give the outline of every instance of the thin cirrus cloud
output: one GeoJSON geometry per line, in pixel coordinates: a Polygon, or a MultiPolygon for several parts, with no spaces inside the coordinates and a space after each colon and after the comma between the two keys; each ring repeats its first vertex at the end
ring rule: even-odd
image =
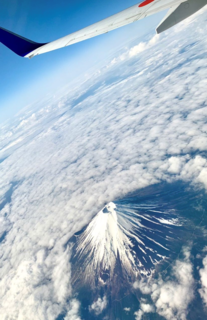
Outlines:
{"type": "MultiPolygon", "coordinates": [[[[24,317],[34,319],[55,319],[66,309],[65,319],[79,319],[80,302],[73,298],[71,283],[70,249],[64,246],[73,234],[82,228],[106,203],[133,191],[161,181],[171,182],[180,179],[207,188],[207,142],[206,67],[207,63],[205,35],[207,31],[205,19],[206,13],[204,9],[200,14],[171,30],[155,40],[151,35],[146,36],[145,44],[139,47],[133,42],[126,52],[119,52],[109,61],[103,61],[103,67],[71,90],[69,84],[62,95],[46,99],[33,108],[28,108],[18,115],[8,124],[2,125],[0,137],[1,197],[0,217],[1,221],[0,272],[0,313],[1,319],[24,317]]],[[[167,312],[161,311],[161,307],[164,303],[162,297],[174,296],[174,291],[170,284],[161,282],[153,301],[158,313],[170,320],[170,310],[176,307],[178,318],[181,312],[185,313],[190,300],[183,301],[183,306],[180,310],[176,301],[167,312]]],[[[173,271],[178,280],[177,289],[191,290],[192,270],[191,261],[177,262],[173,271]],[[191,280],[188,284],[178,270],[179,262],[185,267],[191,280]]],[[[150,307],[143,304],[142,312],[150,312],[150,307]]]]}

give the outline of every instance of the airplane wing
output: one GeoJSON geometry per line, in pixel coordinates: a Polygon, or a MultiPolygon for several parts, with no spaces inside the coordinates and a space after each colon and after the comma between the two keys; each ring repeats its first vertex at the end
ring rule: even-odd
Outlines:
{"type": "Polygon", "coordinates": [[[169,8],[170,11],[158,27],[157,32],[159,33],[171,27],[197,11],[207,4],[207,0],[146,0],[125,10],[94,24],[49,43],[37,43],[22,37],[5,29],[0,28],[0,41],[6,46],[17,54],[23,57],[31,58],[37,55],[68,46],[76,43],[102,34],[131,23],[161,11],[169,8]]]}

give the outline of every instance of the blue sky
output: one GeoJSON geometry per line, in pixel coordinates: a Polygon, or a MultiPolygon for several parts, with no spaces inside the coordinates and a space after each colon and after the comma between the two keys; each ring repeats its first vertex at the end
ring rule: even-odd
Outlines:
{"type": "MultiPolygon", "coordinates": [[[[71,80],[79,75],[102,60],[109,52],[128,39],[130,34],[131,37],[142,35],[153,29],[160,20],[162,13],[158,15],[106,34],[72,46],[64,49],[55,51],[30,60],[19,57],[2,45],[0,45],[0,68],[1,72],[0,83],[0,123],[28,104],[60,88],[63,83],[71,80]]],[[[63,0],[46,2],[29,0],[11,0],[6,2],[1,2],[0,21],[0,26],[12,31],[37,42],[46,42],[54,40],[84,27],[109,16],[137,3],[137,1],[131,0],[106,0],[102,2],[98,0],[92,0],[88,1],[84,0],[68,1],[63,0]]]]}

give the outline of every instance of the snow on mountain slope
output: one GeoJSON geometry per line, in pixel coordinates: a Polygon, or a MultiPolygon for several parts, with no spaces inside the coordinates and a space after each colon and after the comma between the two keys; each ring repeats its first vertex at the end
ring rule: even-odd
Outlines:
{"type": "Polygon", "coordinates": [[[169,257],[170,253],[170,244],[176,236],[176,230],[180,229],[181,225],[174,212],[167,212],[156,210],[156,205],[143,205],[139,206],[110,202],[100,211],[84,229],[74,236],[73,243],[75,270],[75,279],[81,277],[83,281],[92,283],[99,279],[100,283],[105,284],[106,279],[112,279],[116,269],[120,267],[121,271],[125,278],[132,280],[141,275],[150,275],[154,269],[155,265],[169,257]]]}

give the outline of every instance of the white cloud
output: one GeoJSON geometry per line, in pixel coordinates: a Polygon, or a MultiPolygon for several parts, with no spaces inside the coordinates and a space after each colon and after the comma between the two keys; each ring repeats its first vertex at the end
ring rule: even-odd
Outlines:
{"type": "Polygon", "coordinates": [[[150,40],[146,42],[141,42],[137,45],[134,46],[130,48],[126,51],[117,57],[113,58],[112,60],[107,67],[108,68],[127,59],[129,59],[139,54],[155,45],[159,39],[160,35],[156,34],[150,40]]]}
{"type": "Polygon", "coordinates": [[[176,282],[170,281],[162,284],[160,288],[158,289],[159,293],[156,291],[153,292],[152,297],[155,301],[156,309],[159,314],[163,316],[167,319],[180,319],[185,320],[188,312],[188,306],[192,300],[194,296],[193,291],[193,287],[194,281],[192,275],[192,266],[189,262],[185,262],[177,261],[176,265],[174,268],[174,274],[177,280],[176,282]]]}
{"type": "MultiPolygon", "coordinates": [[[[174,280],[164,281],[160,276],[158,280],[152,280],[147,284],[144,282],[136,282],[133,287],[140,290],[143,294],[147,295],[151,294],[151,298],[154,303],[154,307],[156,312],[168,320],[185,320],[188,313],[188,307],[190,303],[194,297],[194,289],[193,268],[192,264],[189,259],[190,255],[189,249],[185,248],[184,251],[185,260],[177,260],[175,264],[172,269],[171,277],[174,277],[174,280]]],[[[137,313],[137,320],[141,319],[144,312],[153,312],[153,306],[146,305],[146,309],[142,307],[137,313]],[[151,311],[144,311],[149,310],[151,311]]]]}
{"type": "Polygon", "coordinates": [[[99,297],[89,308],[90,312],[94,312],[97,315],[101,314],[103,310],[107,307],[107,299],[105,295],[103,298],[101,298],[99,297]]]}
{"type": "Polygon", "coordinates": [[[141,320],[144,313],[150,313],[154,312],[154,308],[153,306],[149,304],[141,303],[140,308],[141,309],[136,312],[135,313],[135,319],[137,320],[141,320]]]}
{"type": "Polygon", "coordinates": [[[70,301],[68,309],[69,309],[65,317],[64,316],[64,320],[81,320],[81,318],[79,316],[79,312],[80,304],[78,300],[76,299],[74,299],[70,301]]]}
{"type": "Polygon", "coordinates": [[[201,170],[199,176],[198,175],[198,180],[204,184],[207,190],[207,168],[205,168],[201,170]]]}
{"type": "Polygon", "coordinates": [[[28,318],[37,319],[53,319],[59,315],[62,311],[63,306],[65,306],[67,298],[69,298],[71,291],[69,283],[70,283],[70,273],[69,256],[67,251],[58,257],[54,256],[52,263],[54,264],[54,268],[48,268],[48,263],[51,264],[47,259],[47,254],[43,248],[36,253],[36,257],[30,260],[18,261],[16,270],[10,270],[8,273],[6,269],[3,270],[4,274],[4,278],[1,282],[1,306],[0,311],[1,319],[14,319],[30,319],[28,318]],[[49,281],[50,277],[55,281],[49,281]]]}
{"type": "Polygon", "coordinates": [[[200,269],[199,273],[200,275],[201,289],[199,289],[199,291],[200,295],[203,300],[204,303],[207,307],[207,255],[203,260],[203,267],[204,268],[200,269]]]}
{"type": "Polygon", "coordinates": [[[127,307],[123,309],[125,310],[124,311],[128,312],[132,309],[128,307],[127,307]]]}
{"type": "Polygon", "coordinates": [[[136,56],[138,54],[142,52],[147,49],[148,49],[155,44],[156,44],[159,38],[159,36],[157,33],[156,35],[152,37],[149,41],[150,42],[144,43],[142,42],[135,46],[130,49],[128,54],[130,58],[131,57],[136,56]]]}
{"type": "MultiPolygon", "coordinates": [[[[103,63],[103,68],[86,81],[79,82],[71,91],[71,84],[65,87],[65,94],[55,98],[47,98],[32,109],[28,109],[0,128],[0,204],[0,235],[7,233],[0,247],[0,319],[28,317],[34,319],[54,319],[65,310],[72,293],[70,278],[70,250],[65,251],[65,245],[72,235],[83,227],[106,203],[135,190],[163,181],[171,182],[177,179],[207,187],[206,180],[207,163],[206,159],[207,145],[206,140],[207,126],[206,117],[207,113],[206,70],[207,61],[205,36],[207,31],[205,15],[200,15],[198,20],[194,19],[190,25],[179,32],[171,30],[160,37],[144,39],[142,45],[133,42],[128,50],[116,53],[115,64],[103,63]],[[119,58],[124,53],[124,59],[119,58]],[[15,187],[10,188],[15,181],[15,187]]],[[[183,312],[175,296],[174,284],[180,294],[184,294],[191,289],[177,269],[182,267],[191,279],[191,264],[187,262],[178,262],[174,270],[175,282],[157,283],[158,289],[153,289],[157,311],[169,317],[175,307],[177,317],[184,317],[191,296],[182,298],[183,312]],[[160,306],[169,307],[168,312],[160,306]]]]}
{"type": "Polygon", "coordinates": [[[170,166],[168,170],[170,172],[175,174],[180,172],[181,163],[181,159],[176,157],[171,157],[169,160],[170,166]]]}

